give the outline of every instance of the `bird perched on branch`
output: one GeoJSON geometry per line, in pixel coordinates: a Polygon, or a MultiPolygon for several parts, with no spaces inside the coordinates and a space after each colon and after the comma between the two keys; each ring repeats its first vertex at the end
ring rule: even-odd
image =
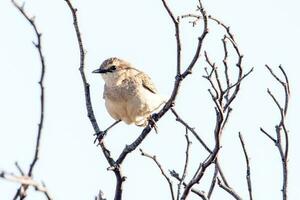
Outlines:
{"type": "Polygon", "coordinates": [[[146,126],[150,117],[152,112],[156,110],[165,103],[164,98],[158,94],[158,92],[156,88],[148,75],[141,71],[133,67],[130,63],[118,58],[113,57],[105,60],[100,66],[100,68],[93,71],[93,73],[100,73],[105,82],[103,97],[105,101],[106,108],[111,117],[118,121],[116,123],[123,120],[126,124],[130,124],[134,123],[138,126],[146,126]]]}

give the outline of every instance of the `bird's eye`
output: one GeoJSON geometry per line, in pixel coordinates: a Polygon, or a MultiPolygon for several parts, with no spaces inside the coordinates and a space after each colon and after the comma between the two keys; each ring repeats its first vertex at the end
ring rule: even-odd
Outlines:
{"type": "Polygon", "coordinates": [[[109,68],[111,71],[116,70],[116,66],[115,65],[111,65],[113,66],[109,66],[111,67],[109,68]]]}

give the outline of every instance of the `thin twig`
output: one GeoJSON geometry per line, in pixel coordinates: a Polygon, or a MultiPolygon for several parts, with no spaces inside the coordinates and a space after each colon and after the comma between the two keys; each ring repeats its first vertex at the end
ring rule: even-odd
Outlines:
{"type": "Polygon", "coordinates": [[[234,36],[231,32],[230,29],[230,27],[225,25],[224,23],[219,20],[215,18],[210,15],[209,14],[208,18],[214,21],[218,24],[222,26],[226,31],[228,34],[230,38],[232,38],[233,41],[235,41],[234,36]]]}
{"type": "Polygon", "coordinates": [[[267,64],[265,66],[273,77],[283,86],[285,85],[285,81],[284,83],[273,71],[267,64]]]}
{"type": "Polygon", "coordinates": [[[29,187],[27,186],[31,186],[37,191],[44,193],[44,194],[48,200],[52,200],[53,199],[47,189],[43,183],[39,183],[36,181],[31,178],[33,177],[25,176],[18,176],[12,173],[4,172],[6,171],[1,171],[0,174],[0,178],[2,178],[8,181],[16,182],[27,188],[29,187]]]}
{"type": "Polygon", "coordinates": [[[250,164],[248,155],[245,145],[243,138],[241,133],[239,131],[239,137],[242,147],[243,150],[246,163],[246,176],[248,191],[249,195],[249,199],[252,200],[253,200],[252,189],[251,179],[251,175],[250,164]]]}
{"type": "Polygon", "coordinates": [[[194,128],[193,128],[186,122],[181,118],[174,108],[171,108],[171,112],[173,113],[176,118],[176,121],[180,122],[182,124],[190,131],[191,131],[196,138],[205,149],[210,153],[212,152],[205,142],[201,139],[199,135],[195,130],[194,128]]]}
{"type": "Polygon", "coordinates": [[[277,142],[275,138],[273,137],[267,132],[262,128],[260,128],[260,131],[266,135],[269,139],[273,141],[276,146],[276,144],[277,142]]]}
{"type": "Polygon", "coordinates": [[[218,158],[215,162],[218,169],[218,172],[222,179],[222,182],[228,187],[230,187],[228,182],[225,176],[221,167],[218,158]]]}
{"type": "MultiPolygon", "coordinates": [[[[230,30],[230,27],[225,25],[224,23],[217,19],[211,16],[208,16],[208,18],[220,25],[224,28],[227,34],[228,35],[225,35],[222,41],[223,41],[224,48],[225,52],[225,57],[226,59],[228,54],[227,51],[226,53],[227,49],[225,42],[224,44],[225,40],[229,40],[235,50],[236,53],[238,57],[238,60],[236,65],[238,68],[238,77],[236,82],[237,83],[233,85],[234,89],[232,93],[229,98],[229,89],[233,88],[232,87],[228,89],[225,93],[226,93],[226,98],[225,98],[227,102],[224,106],[224,111],[226,111],[229,107],[233,101],[236,97],[239,92],[240,88],[241,81],[243,78],[243,70],[242,65],[243,55],[241,54],[233,35],[230,30]]],[[[252,69],[251,69],[244,78],[250,73],[252,72],[252,69]]],[[[225,65],[225,70],[226,70],[227,65],[225,65]]],[[[228,77],[228,75],[226,75],[226,71],[225,73],[226,77],[228,77]]]]}
{"type": "MultiPolygon", "coordinates": [[[[34,17],[29,17],[29,16],[24,10],[24,4],[22,5],[17,4],[14,0],[12,0],[13,5],[14,5],[30,24],[32,27],[36,36],[37,40],[37,41],[33,43],[36,48],[38,52],[41,64],[41,69],[40,78],[38,83],[40,87],[40,118],[38,126],[38,131],[36,141],[34,157],[33,158],[28,171],[27,176],[31,177],[33,173],[34,168],[37,162],[39,157],[40,145],[42,135],[42,131],[44,122],[44,87],[43,83],[45,74],[46,64],[45,66],[45,61],[42,50],[42,41],[41,43],[42,38],[41,37],[42,35],[38,30],[34,20],[34,17]]],[[[24,189],[19,188],[14,198],[15,200],[20,195],[20,199],[24,199],[26,196],[26,191],[28,187],[27,185],[26,187],[22,188],[24,189]],[[21,192],[22,189],[22,194],[21,192]]]]}
{"type": "MultiPolygon", "coordinates": [[[[223,27],[227,33],[223,39],[223,44],[225,53],[224,57],[223,62],[225,69],[224,73],[225,73],[226,88],[227,89],[223,90],[222,82],[220,79],[217,68],[215,64],[211,62],[206,53],[205,54],[206,61],[212,70],[210,72],[206,71],[207,76],[203,76],[210,82],[212,88],[208,89],[212,99],[215,104],[216,119],[216,123],[214,132],[215,140],[215,145],[214,149],[209,156],[205,161],[200,163],[197,171],[195,175],[187,185],[182,195],[181,200],[185,200],[186,199],[190,189],[197,183],[201,180],[205,171],[206,171],[207,167],[214,163],[218,163],[217,158],[218,152],[220,148],[220,137],[227,122],[232,109],[230,106],[239,93],[240,89],[241,82],[254,70],[252,69],[244,75],[243,71],[242,62],[243,56],[240,51],[231,32],[229,27],[220,22],[219,20],[212,18],[212,19],[223,27]],[[226,41],[229,41],[232,45],[238,57],[236,67],[237,65],[238,71],[237,80],[234,84],[230,85],[231,82],[229,78],[230,77],[228,69],[227,60],[228,54],[226,41]],[[231,88],[233,91],[230,93],[231,88]],[[211,91],[214,90],[214,93],[211,91]]],[[[221,182],[220,181],[220,185],[233,195],[238,200],[239,196],[228,184],[223,174],[221,174],[223,180],[223,176],[225,183],[221,182]]],[[[218,166],[217,164],[215,174],[221,173],[219,164],[218,166]]],[[[212,181],[211,189],[209,195],[211,195],[214,185],[212,181]]],[[[215,180],[216,175],[212,180],[215,180]]]]}
{"type": "Polygon", "coordinates": [[[18,162],[15,162],[15,165],[22,176],[25,176],[25,172],[24,171],[20,166],[18,162]]]}
{"type": "Polygon", "coordinates": [[[218,153],[220,148],[219,144],[220,144],[218,140],[217,142],[217,146],[216,144],[215,148],[208,158],[205,162],[200,164],[202,166],[199,168],[199,172],[186,186],[181,197],[181,200],[185,200],[187,197],[190,191],[194,185],[200,181],[204,174],[204,173],[208,167],[212,164],[216,157],[218,153]]]}
{"type": "MultiPolygon", "coordinates": [[[[202,191],[200,191],[196,189],[192,188],[191,191],[192,192],[197,195],[201,198],[203,199],[201,200],[208,200],[208,199],[204,192],[202,191]]],[[[171,176],[175,178],[179,181],[181,181],[181,178],[180,178],[178,173],[176,171],[172,170],[173,171],[170,171],[171,176]]],[[[187,183],[183,181],[182,184],[185,188],[187,184],[187,183]]]]}
{"type": "MultiPolygon", "coordinates": [[[[103,138],[110,129],[122,121],[120,120],[116,120],[116,121],[103,131],[102,131],[99,133],[93,134],[97,136],[94,141],[95,144],[97,140],[99,142],[99,141],[103,142],[103,138]]],[[[101,144],[97,144],[99,145],[101,144]]]]}
{"type": "Polygon", "coordinates": [[[214,174],[213,175],[210,187],[208,193],[207,197],[209,198],[207,199],[210,199],[216,184],[218,173],[219,172],[218,169],[217,165],[215,164],[214,174]]]}
{"type": "Polygon", "coordinates": [[[286,115],[288,107],[288,102],[290,93],[289,82],[288,78],[285,72],[281,66],[280,64],[279,68],[284,76],[285,80],[286,81],[281,80],[273,71],[268,65],[265,65],[265,66],[269,71],[272,76],[281,84],[284,89],[285,93],[285,99],[284,110],[284,114],[286,115]]]}
{"type": "Polygon", "coordinates": [[[219,91],[215,85],[212,79],[212,73],[213,75],[216,69],[213,65],[212,67],[213,67],[209,73],[206,67],[204,68],[207,75],[202,77],[206,79],[209,81],[209,82],[211,86],[215,93],[215,95],[212,94],[211,96],[216,99],[219,99],[221,95],[222,91],[219,91]]]}
{"type": "Polygon", "coordinates": [[[206,62],[207,62],[212,69],[212,72],[211,73],[215,75],[215,79],[217,83],[217,88],[213,82],[211,80],[211,76],[208,78],[210,78],[209,82],[210,81],[214,90],[218,92],[216,93],[219,94],[216,98],[218,98],[220,104],[222,104],[223,96],[223,91],[221,82],[219,76],[217,68],[215,65],[215,63],[212,63],[209,58],[207,52],[205,51],[204,53],[206,62]]]}
{"type": "Polygon", "coordinates": [[[189,153],[191,142],[188,135],[188,129],[186,126],[186,132],[185,136],[187,145],[186,143],[185,159],[184,166],[184,167],[181,178],[178,184],[177,196],[177,200],[179,200],[180,194],[181,186],[184,181],[187,174],[187,170],[189,161],[189,153]]]}
{"type": "Polygon", "coordinates": [[[104,196],[103,192],[100,190],[99,191],[99,192],[97,196],[96,195],[95,200],[107,200],[104,196]]]}
{"type": "Polygon", "coordinates": [[[181,41],[180,36],[179,21],[180,23],[179,18],[176,19],[173,13],[170,9],[165,0],[162,0],[164,6],[173,22],[175,29],[176,44],[177,48],[177,76],[180,76],[181,74],[181,41]]]}
{"type": "Polygon", "coordinates": [[[287,200],[288,192],[287,193],[288,187],[288,160],[289,144],[289,140],[288,131],[285,124],[285,120],[287,113],[289,101],[290,90],[289,81],[287,75],[284,70],[280,65],[279,68],[284,77],[284,81],[279,78],[268,65],[264,65],[279,84],[280,83],[285,93],[285,102],[283,106],[281,106],[278,100],[269,89],[267,91],[269,95],[279,110],[280,115],[280,119],[279,124],[275,125],[276,139],[274,138],[269,134],[262,128],[260,128],[261,132],[262,132],[270,139],[274,142],[279,152],[281,158],[282,166],[282,174],[283,178],[282,189],[282,196],[283,200],[287,200]],[[282,141],[282,133],[284,137],[284,141],[282,141]]]}
{"type": "Polygon", "coordinates": [[[194,56],[188,67],[186,69],[182,74],[182,78],[184,78],[188,75],[192,73],[193,68],[195,65],[200,55],[200,54],[202,47],[203,42],[205,38],[209,31],[208,30],[208,18],[206,12],[203,7],[201,1],[199,0],[199,7],[198,7],[201,14],[202,15],[204,24],[203,25],[203,30],[202,34],[198,38],[198,42],[194,56]]]}
{"type": "MultiPolygon", "coordinates": [[[[228,72],[228,63],[227,65],[228,52],[226,40],[226,36],[224,36],[224,38],[222,40],[224,51],[223,66],[224,64],[224,72],[226,80],[226,85],[228,89],[230,85],[230,80],[228,72]]],[[[228,101],[229,91],[230,90],[228,90],[224,97],[226,101],[228,101]]]]}
{"type": "Polygon", "coordinates": [[[200,15],[190,14],[184,14],[186,15],[182,15],[179,17],[183,19],[186,18],[194,18],[194,20],[193,21],[189,21],[189,23],[191,23],[193,27],[194,27],[201,18],[201,16],[200,15]]]}
{"type": "Polygon", "coordinates": [[[233,188],[228,187],[224,184],[222,182],[219,178],[217,178],[217,182],[219,186],[220,187],[225,190],[225,191],[231,195],[237,200],[242,200],[242,199],[236,192],[231,189],[233,188]]]}
{"type": "Polygon", "coordinates": [[[44,119],[44,87],[43,83],[45,72],[45,67],[46,69],[44,58],[42,51],[41,38],[41,34],[38,30],[36,25],[35,24],[34,17],[30,17],[26,14],[24,10],[24,6],[21,6],[17,4],[14,0],[12,0],[13,5],[15,6],[26,19],[31,25],[33,27],[35,34],[37,38],[37,43],[33,42],[34,45],[37,49],[39,54],[41,65],[41,71],[39,83],[40,87],[41,94],[40,99],[40,120],[38,126],[38,132],[37,136],[35,152],[34,157],[29,169],[28,175],[31,176],[35,165],[38,159],[39,155],[39,150],[42,132],[43,125],[44,119]]]}
{"type": "Polygon", "coordinates": [[[175,194],[174,194],[172,182],[168,176],[165,172],[160,163],[157,159],[155,155],[151,155],[147,153],[146,153],[141,149],[140,148],[141,155],[149,158],[153,160],[161,172],[163,176],[167,182],[169,186],[170,191],[172,199],[173,200],[175,200],[175,194]]]}
{"type": "Polygon", "coordinates": [[[254,68],[251,68],[248,72],[243,75],[238,81],[237,79],[237,82],[231,85],[222,92],[226,93],[230,91],[229,90],[241,83],[241,81],[245,78],[251,73],[253,72],[254,68]]]}
{"type": "MultiPolygon", "coordinates": [[[[200,11],[203,17],[204,22],[204,26],[202,34],[198,37],[198,42],[195,53],[190,63],[183,73],[180,74],[180,58],[181,54],[180,41],[179,33],[176,33],[177,29],[175,28],[176,41],[177,51],[177,70],[174,83],[173,90],[169,99],[166,103],[164,107],[157,113],[157,117],[158,119],[164,115],[170,108],[174,106],[176,97],[177,97],[178,93],[181,83],[186,77],[187,76],[192,73],[192,70],[196,63],[199,58],[200,53],[204,39],[208,32],[207,23],[207,18],[205,10],[201,7],[200,11]]],[[[166,0],[162,0],[164,6],[172,20],[175,26],[177,26],[179,22],[175,18],[173,14],[168,6],[165,1],[166,0]]]]}

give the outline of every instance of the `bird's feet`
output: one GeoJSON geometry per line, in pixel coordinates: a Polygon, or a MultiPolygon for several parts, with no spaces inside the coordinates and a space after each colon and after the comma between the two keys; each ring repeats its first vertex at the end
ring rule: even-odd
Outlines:
{"type": "Polygon", "coordinates": [[[153,127],[157,135],[158,131],[158,128],[156,124],[157,119],[158,121],[158,116],[155,112],[154,114],[150,115],[148,119],[148,123],[153,127]]]}
{"type": "Polygon", "coordinates": [[[107,130],[103,130],[105,131],[99,131],[99,132],[94,134],[94,136],[96,136],[95,140],[94,138],[94,142],[95,144],[98,140],[98,146],[100,144],[107,133],[107,130]]]}
{"type": "Polygon", "coordinates": [[[99,132],[94,134],[96,137],[94,141],[95,144],[97,140],[98,142],[98,146],[101,142],[102,144],[102,141],[104,137],[104,135],[105,137],[108,131],[109,130],[113,127],[120,122],[122,121],[120,120],[118,120],[116,121],[106,129],[103,131],[99,131],[99,132]]]}

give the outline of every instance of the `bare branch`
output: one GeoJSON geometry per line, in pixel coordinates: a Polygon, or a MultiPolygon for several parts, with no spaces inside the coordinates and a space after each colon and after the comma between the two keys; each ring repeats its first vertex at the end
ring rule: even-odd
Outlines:
{"type": "Polygon", "coordinates": [[[100,190],[99,191],[99,192],[97,196],[96,195],[95,200],[107,200],[104,196],[103,192],[100,190]]]}
{"type": "MultiPolygon", "coordinates": [[[[290,86],[288,77],[286,73],[282,67],[283,66],[279,65],[279,68],[284,76],[285,80],[285,84],[282,86],[286,87],[287,93],[290,94],[290,86]]],[[[288,106],[286,105],[285,105],[286,107],[288,106]]]]}
{"type": "Polygon", "coordinates": [[[191,131],[196,138],[205,149],[210,153],[212,152],[208,146],[206,144],[200,137],[199,135],[195,130],[195,129],[188,125],[178,114],[173,107],[172,109],[171,107],[171,112],[173,113],[176,118],[176,121],[180,122],[182,124],[190,131],[191,131]]]}
{"type": "Polygon", "coordinates": [[[211,86],[215,93],[215,95],[211,93],[212,98],[215,99],[220,99],[221,94],[222,92],[218,90],[214,83],[212,79],[212,73],[213,75],[216,69],[213,64],[212,68],[213,67],[209,73],[207,69],[208,68],[204,68],[206,72],[207,75],[202,77],[206,79],[209,81],[209,82],[211,86]]]}
{"type": "MultiPolygon", "coordinates": [[[[226,80],[226,87],[229,88],[230,84],[230,80],[228,72],[228,63],[227,65],[228,52],[226,40],[226,36],[224,36],[224,38],[222,40],[224,51],[223,66],[224,64],[224,72],[226,80]]],[[[225,97],[226,101],[228,101],[229,89],[226,94],[225,92],[225,97]]]]}
{"type": "MultiPolygon", "coordinates": [[[[42,134],[42,130],[44,122],[44,87],[43,83],[45,74],[45,70],[46,68],[44,56],[43,57],[41,38],[42,35],[38,30],[34,20],[34,17],[29,17],[29,16],[24,10],[24,3],[21,5],[17,4],[14,0],[12,0],[13,5],[15,6],[28,22],[29,22],[33,29],[37,39],[37,42],[33,42],[33,43],[37,50],[39,55],[39,57],[41,64],[41,69],[40,78],[38,83],[40,87],[40,120],[39,120],[37,136],[36,140],[35,151],[34,156],[30,165],[29,169],[27,173],[27,176],[31,177],[33,173],[34,168],[38,160],[39,156],[40,145],[42,134]]],[[[27,184],[23,189],[20,187],[15,195],[14,199],[20,196],[20,199],[24,199],[26,196],[26,191],[28,187],[27,184]],[[21,192],[22,189],[22,194],[21,192]]],[[[25,173],[20,170],[19,165],[15,164],[19,169],[21,173],[25,173]]]]}
{"type": "Polygon", "coordinates": [[[227,102],[224,106],[224,110],[225,112],[236,97],[240,89],[240,85],[242,80],[249,74],[251,73],[253,69],[252,69],[247,73],[244,76],[243,73],[242,62],[243,56],[240,52],[240,51],[236,43],[233,35],[230,31],[230,27],[225,25],[224,23],[217,19],[211,16],[208,16],[208,18],[220,25],[225,29],[226,33],[227,33],[222,40],[224,48],[225,55],[224,56],[223,63],[225,67],[225,72],[226,82],[229,86],[229,82],[228,77],[229,77],[228,72],[227,60],[226,60],[228,55],[226,41],[224,40],[229,40],[235,50],[236,53],[238,57],[238,60],[236,65],[238,68],[238,77],[236,82],[231,88],[230,86],[228,90],[225,90],[225,98],[227,102]],[[231,89],[234,87],[233,93],[232,93],[229,98],[229,89],[231,89]]]}
{"type": "Polygon", "coordinates": [[[237,82],[232,85],[231,85],[223,91],[224,93],[229,92],[229,90],[241,83],[241,81],[245,78],[251,73],[253,72],[254,68],[251,68],[248,72],[243,75],[237,82]]]}
{"type": "Polygon", "coordinates": [[[180,19],[181,17],[182,19],[187,18],[193,18],[194,20],[188,22],[191,23],[193,27],[194,27],[201,18],[201,16],[193,14],[184,14],[186,15],[181,15],[180,19]]]}
{"type": "Polygon", "coordinates": [[[22,176],[25,176],[25,173],[18,163],[19,162],[15,162],[15,165],[18,170],[22,176]]]}
{"type": "Polygon", "coordinates": [[[284,86],[285,84],[286,83],[282,81],[273,71],[267,64],[265,66],[273,77],[282,85],[284,86]]]}
{"type": "MultiPolygon", "coordinates": [[[[143,130],[139,137],[129,145],[126,146],[121,153],[116,161],[111,157],[109,151],[105,146],[103,140],[99,141],[100,146],[104,154],[110,165],[110,168],[115,172],[117,179],[117,183],[116,194],[115,199],[121,199],[121,187],[123,180],[120,170],[120,166],[128,154],[136,149],[142,142],[148,134],[152,129],[154,125],[154,121],[158,121],[174,104],[179,88],[181,82],[184,78],[180,73],[180,55],[181,49],[179,33],[179,22],[175,18],[173,14],[164,0],[163,3],[174,23],[175,27],[177,48],[177,73],[175,82],[173,90],[170,98],[162,109],[159,113],[153,116],[153,121],[149,121],[149,124],[143,130]]],[[[73,22],[79,46],[80,52],[80,70],[85,90],[86,104],[88,115],[93,126],[95,131],[97,134],[101,132],[98,126],[93,112],[92,105],[90,99],[89,85],[87,82],[84,72],[84,51],[80,33],[77,20],[76,11],[73,7],[69,0],[66,1],[72,13],[73,18],[73,22]]],[[[205,34],[203,34],[200,41],[199,41],[196,54],[192,62],[193,63],[188,67],[190,71],[198,58],[197,51],[199,55],[201,48],[202,41],[204,38],[205,34]]]]}
{"type": "MultiPolygon", "coordinates": [[[[97,133],[93,134],[97,136],[96,137],[94,141],[95,144],[96,142],[97,141],[102,141],[103,137],[105,136],[108,131],[109,130],[113,127],[120,122],[122,121],[120,120],[118,120],[116,121],[103,131],[102,131],[99,133],[97,133]]],[[[100,145],[99,143],[98,145],[100,145]]]]}
{"type": "Polygon", "coordinates": [[[263,133],[275,143],[280,155],[282,163],[282,174],[283,178],[282,189],[282,194],[283,200],[287,200],[287,195],[288,195],[287,191],[288,187],[288,158],[289,144],[289,140],[288,131],[285,124],[285,120],[287,112],[289,100],[290,90],[289,83],[287,75],[284,70],[280,65],[279,68],[284,77],[284,81],[279,78],[268,65],[265,65],[265,66],[273,77],[274,77],[277,82],[281,84],[284,90],[285,94],[285,101],[284,106],[281,106],[278,100],[272,93],[269,89],[267,91],[270,96],[278,108],[281,117],[279,123],[275,126],[276,138],[276,140],[265,131],[261,128],[260,129],[263,133]],[[282,133],[284,136],[284,141],[282,141],[282,133]]]}
{"type": "Polygon", "coordinates": [[[233,189],[223,184],[221,180],[218,178],[217,179],[218,185],[228,193],[233,196],[236,200],[242,200],[242,198],[236,193],[234,192],[236,191],[231,190],[233,189]]]}
{"type": "Polygon", "coordinates": [[[24,8],[24,4],[21,6],[17,4],[14,0],[12,0],[13,5],[15,6],[26,19],[31,25],[33,27],[35,34],[37,38],[37,42],[35,43],[34,44],[38,51],[40,59],[41,65],[41,71],[39,83],[40,87],[41,94],[40,99],[40,120],[38,126],[38,132],[37,136],[35,152],[34,157],[31,164],[28,172],[28,176],[31,176],[35,165],[38,159],[39,155],[39,150],[42,132],[43,125],[44,119],[44,87],[43,83],[45,72],[45,64],[44,57],[42,51],[41,38],[41,34],[38,30],[34,20],[35,19],[30,17],[25,13],[24,8]]]}
{"type": "Polygon", "coordinates": [[[279,110],[281,117],[282,119],[284,117],[283,114],[284,116],[283,109],[278,101],[269,89],[267,89],[267,92],[273,100],[274,102],[277,106],[279,110]]]}
{"type": "Polygon", "coordinates": [[[215,165],[214,174],[212,178],[211,184],[209,189],[208,193],[207,197],[208,195],[208,199],[210,199],[213,191],[215,187],[216,182],[219,170],[218,172],[218,168],[216,164],[215,165]]]}
{"type": "Polygon", "coordinates": [[[224,23],[219,20],[215,18],[210,15],[209,14],[208,18],[214,21],[218,24],[222,26],[226,31],[230,38],[234,41],[236,41],[234,39],[234,35],[231,33],[230,28],[230,27],[225,25],[224,23]]]}
{"type": "MultiPolygon", "coordinates": [[[[184,78],[190,74],[191,74],[192,70],[195,65],[195,64],[199,58],[200,53],[204,39],[208,32],[207,22],[207,18],[206,13],[202,6],[201,6],[200,10],[199,8],[201,14],[202,14],[204,22],[204,26],[202,34],[198,37],[198,42],[194,56],[192,60],[186,69],[182,74],[178,73],[180,68],[180,62],[178,62],[179,59],[180,61],[181,50],[179,40],[180,42],[179,34],[175,31],[176,36],[177,40],[176,39],[177,48],[177,71],[173,88],[173,90],[169,99],[166,103],[164,107],[157,113],[157,117],[158,119],[162,117],[170,108],[174,106],[176,97],[177,97],[180,86],[184,78]]],[[[164,5],[172,19],[175,25],[176,24],[177,24],[176,20],[173,20],[176,18],[172,15],[174,14],[170,15],[170,10],[166,4],[164,0],[163,1],[164,5]]]]}
{"type": "Polygon", "coordinates": [[[207,16],[206,12],[203,7],[201,1],[199,0],[199,10],[203,18],[204,24],[203,31],[200,37],[198,37],[198,42],[194,57],[193,58],[191,62],[184,72],[182,74],[182,78],[184,78],[188,75],[192,73],[192,70],[200,55],[200,52],[202,48],[203,41],[206,36],[208,33],[208,27],[207,16]]]}
{"type": "MultiPolygon", "coordinates": [[[[187,185],[182,195],[181,200],[186,199],[190,189],[192,188],[194,184],[198,183],[201,179],[207,167],[214,163],[218,163],[217,158],[218,152],[220,148],[220,137],[231,113],[232,109],[230,106],[239,93],[241,82],[254,70],[252,69],[245,74],[243,73],[242,62],[243,55],[241,54],[239,49],[236,43],[232,33],[230,32],[230,28],[225,25],[218,20],[214,18],[211,19],[216,22],[222,26],[225,30],[227,34],[222,40],[225,54],[223,60],[226,85],[225,90],[223,90],[222,82],[220,78],[218,70],[215,64],[211,62],[205,51],[205,55],[206,61],[211,69],[210,73],[206,68],[206,72],[207,76],[203,76],[210,82],[212,89],[209,89],[208,90],[215,105],[216,117],[216,123],[214,132],[215,140],[215,145],[214,149],[209,156],[205,161],[200,163],[199,169],[191,181],[187,185]],[[238,72],[237,79],[234,84],[231,85],[230,76],[228,69],[227,60],[228,54],[226,41],[229,41],[232,45],[238,58],[237,63],[238,72]],[[213,89],[216,94],[213,94],[212,90],[213,89]],[[233,91],[230,93],[231,88],[233,91]]],[[[220,183],[220,185],[224,185],[223,189],[224,188],[231,192],[235,198],[240,198],[237,194],[228,184],[220,168],[219,164],[216,164],[215,172],[209,192],[209,196],[211,196],[214,186],[214,181],[216,180],[217,174],[221,174],[222,178],[226,184],[220,183]]]]}
{"type": "MultiPolygon", "coordinates": [[[[190,191],[194,185],[200,181],[204,174],[204,173],[206,170],[213,162],[217,156],[218,152],[220,148],[220,142],[218,141],[216,141],[216,145],[213,151],[205,161],[206,162],[201,163],[200,166],[198,174],[187,184],[183,193],[181,197],[181,200],[185,200],[187,197],[190,191]]],[[[219,141],[219,138],[218,139],[219,141]]]]}
{"type": "Polygon", "coordinates": [[[218,169],[218,172],[221,177],[223,183],[228,187],[230,187],[228,183],[227,179],[226,179],[222,169],[221,168],[220,164],[218,159],[217,158],[216,162],[215,162],[218,169]]]}
{"type": "Polygon", "coordinates": [[[174,24],[178,23],[178,22],[175,17],[173,13],[170,9],[165,0],[162,0],[164,6],[172,20],[174,24]]]}
{"type": "MultiPolygon", "coordinates": [[[[225,118],[222,128],[224,128],[227,123],[228,120],[231,113],[233,109],[230,107],[228,107],[225,118]]],[[[223,97],[226,99],[226,96],[223,97]]]]}
{"type": "Polygon", "coordinates": [[[181,186],[185,179],[187,172],[188,165],[189,159],[189,151],[191,143],[191,142],[188,135],[188,129],[186,126],[186,132],[185,136],[186,140],[187,145],[186,143],[185,159],[184,167],[183,171],[182,176],[178,184],[177,196],[177,200],[179,200],[180,194],[180,192],[181,186]]]}
{"type": "Polygon", "coordinates": [[[251,177],[250,164],[248,155],[245,145],[243,138],[241,133],[239,131],[239,138],[241,143],[245,158],[247,170],[246,171],[246,176],[248,191],[249,195],[249,199],[251,200],[253,199],[252,190],[251,177]]]}
{"type": "MultiPolygon", "coordinates": [[[[208,198],[203,191],[200,191],[196,189],[192,188],[191,191],[192,192],[197,195],[201,198],[203,199],[201,200],[208,200],[208,198]]],[[[172,170],[173,171],[170,171],[171,176],[175,178],[179,181],[181,181],[181,178],[180,178],[178,173],[176,171],[172,170]]],[[[187,184],[186,183],[186,182],[182,181],[182,184],[185,188],[187,184]]]]}
{"type": "MultiPolygon", "coordinates": [[[[81,36],[78,23],[77,14],[76,16],[77,9],[74,8],[72,4],[69,0],[65,0],[72,14],[73,19],[73,23],[76,35],[80,53],[80,65],[79,69],[81,76],[84,88],[85,97],[87,113],[91,123],[96,133],[100,133],[101,132],[96,119],[94,113],[90,96],[90,86],[88,82],[87,81],[84,70],[85,60],[85,53],[81,36]]],[[[107,148],[103,140],[103,137],[99,137],[98,140],[103,153],[111,168],[112,168],[117,180],[115,192],[115,200],[121,200],[122,198],[122,184],[125,180],[125,178],[122,174],[121,171],[120,166],[116,165],[116,163],[112,157],[111,158],[110,152],[107,148]]]]}
{"type": "Polygon", "coordinates": [[[141,149],[140,148],[141,155],[149,158],[152,159],[160,170],[162,174],[168,183],[170,189],[171,197],[172,195],[172,200],[175,200],[175,196],[174,194],[172,182],[168,176],[163,169],[160,163],[157,159],[156,156],[153,156],[147,153],[146,153],[141,149]]]}
{"type": "MultiPolygon", "coordinates": [[[[31,186],[36,190],[40,192],[44,193],[44,194],[48,200],[52,200],[53,199],[47,189],[43,183],[39,183],[36,181],[31,178],[33,177],[27,176],[18,176],[12,173],[4,172],[6,171],[1,171],[0,173],[0,177],[8,181],[16,182],[20,184],[27,190],[28,186],[31,186]]],[[[20,198],[22,198],[21,196],[20,198]]]]}
{"type": "Polygon", "coordinates": [[[290,92],[289,81],[287,76],[285,72],[281,66],[280,64],[279,68],[281,71],[285,79],[285,81],[281,80],[273,71],[268,65],[265,65],[265,66],[273,77],[281,84],[284,89],[285,93],[285,98],[284,111],[284,115],[286,115],[288,107],[288,103],[290,92]]]}
{"type": "Polygon", "coordinates": [[[118,165],[122,164],[122,163],[128,154],[136,149],[142,142],[150,132],[152,129],[153,123],[152,125],[150,120],[149,123],[145,128],[144,128],[142,132],[137,139],[130,144],[131,145],[126,145],[122,152],[121,153],[116,161],[116,165],[118,165]]]}
{"type": "Polygon", "coordinates": [[[177,76],[180,76],[181,74],[181,42],[180,35],[179,22],[179,18],[175,19],[174,15],[168,6],[165,0],[162,0],[164,6],[172,20],[175,28],[176,45],[177,47],[177,76]]]}
{"type": "Polygon", "coordinates": [[[218,71],[216,65],[215,67],[215,63],[212,63],[208,57],[206,50],[205,52],[205,57],[206,61],[212,69],[211,75],[212,74],[216,75],[215,76],[215,79],[217,83],[217,86],[215,86],[215,85],[211,79],[211,76],[209,76],[209,82],[211,83],[212,87],[217,94],[217,97],[216,97],[218,100],[220,105],[222,104],[223,96],[223,91],[221,83],[219,77],[218,71]]]}
{"type": "Polygon", "coordinates": [[[268,138],[272,140],[274,143],[275,145],[277,143],[276,139],[275,139],[268,133],[262,128],[260,128],[260,131],[265,134],[268,138]]]}

